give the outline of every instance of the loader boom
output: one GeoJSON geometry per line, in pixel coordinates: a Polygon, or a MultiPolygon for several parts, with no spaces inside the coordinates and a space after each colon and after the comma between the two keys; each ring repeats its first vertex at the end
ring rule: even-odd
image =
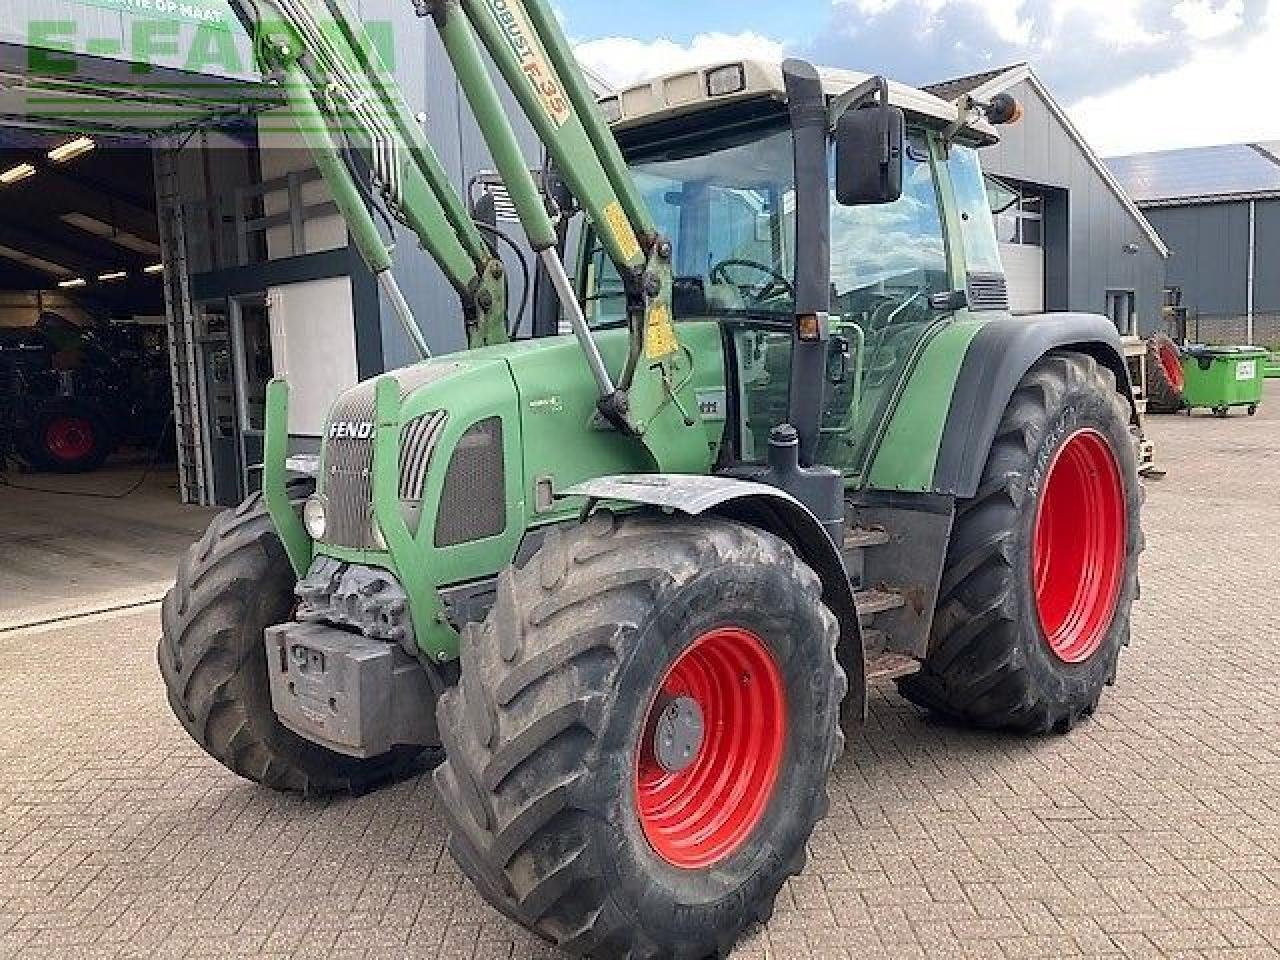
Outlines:
{"type": "MultiPolygon", "coordinates": [[[[552,282],[596,383],[602,420],[644,444],[656,469],[673,471],[702,469],[700,446],[685,441],[700,421],[690,386],[691,360],[679,345],[671,309],[671,244],[660,236],[546,0],[414,0],[418,14],[432,19],[535,254],[552,282]],[[606,367],[564,268],[554,219],[566,211],[550,210],[522,152],[482,52],[488,53],[576,200],[591,221],[624,283],[630,339],[626,361],[616,374],[606,367]]],[[[471,348],[501,343],[510,337],[503,263],[467,211],[362,24],[340,0],[232,0],[254,36],[261,67],[282,83],[294,116],[362,254],[425,357],[425,340],[391,274],[392,253],[371,209],[376,203],[353,156],[355,147],[369,156],[369,175],[388,214],[409,228],[459,293],[471,348]]]]}
{"type": "Polygon", "coordinates": [[[399,292],[391,272],[391,237],[383,239],[371,206],[381,202],[387,214],[409,228],[437,263],[461,299],[470,344],[477,346],[506,340],[505,280],[501,263],[467,213],[366,31],[341,0],[233,0],[233,6],[253,37],[260,68],[282,85],[292,116],[324,176],[361,255],[384,288],[414,344],[427,356],[425,338],[399,292]],[[368,156],[368,177],[355,168],[357,149],[368,156]],[[376,199],[365,186],[370,179],[380,195],[376,199]]]}

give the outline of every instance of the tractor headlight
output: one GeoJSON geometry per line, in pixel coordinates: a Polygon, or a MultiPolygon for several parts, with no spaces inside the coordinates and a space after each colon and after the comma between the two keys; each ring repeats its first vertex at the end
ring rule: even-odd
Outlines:
{"type": "Polygon", "coordinates": [[[324,496],[320,494],[314,494],[305,502],[303,510],[303,524],[309,535],[315,540],[322,540],[327,530],[327,502],[324,496]]]}

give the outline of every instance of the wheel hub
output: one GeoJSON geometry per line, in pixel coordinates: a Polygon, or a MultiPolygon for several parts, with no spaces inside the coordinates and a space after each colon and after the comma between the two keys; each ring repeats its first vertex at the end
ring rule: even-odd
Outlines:
{"type": "Polygon", "coordinates": [[[46,429],[45,442],[47,451],[60,461],[69,462],[83,458],[92,452],[94,444],[92,424],[83,418],[74,416],[64,416],[52,420],[46,429]]]}
{"type": "Polygon", "coordinates": [[[699,636],[674,661],[663,678],[645,716],[637,746],[635,803],[640,824],[653,851],[673,867],[692,870],[713,866],[735,853],[749,839],[769,809],[781,768],[788,727],[787,702],[782,670],[762,638],[741,627],[718,627],[699,636]]]}
{"type": "Polygon", "coordinates": [[[1032,559],[1036,607],[1045,640],[1056,657],[1074,665],[1088,660],[1102,647],[1112,622],[1121,591],[1126,558],[1127,526],[1124,488],[1116,458],[1107,440],[1094,429],[1082,429],[1071,435],[1059,449],[1047,471],[1035,520],[1032,559]]]}
{"type": "Polygon", "coordinates": [[[653,739],[654,756],[660,766],[669,774],[679,774],[693,764],[701,748],[704,739],[705,725],[702,710],[697,701],[687,696],[680,696],[668,702],[662,711],[656,724],[653,739]]]}

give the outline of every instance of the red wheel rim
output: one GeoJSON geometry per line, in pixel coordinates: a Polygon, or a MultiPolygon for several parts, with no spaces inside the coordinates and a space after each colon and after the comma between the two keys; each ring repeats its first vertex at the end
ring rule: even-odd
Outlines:
{"type": "Polygon", "coordinates": [[[73,462],[89,456],[95,448],[94,428],[91,422],[85,418],[73,416],[61,416],[50,421],[45,432],[45,446],[50,455],[63,462],[73,462]]]}
{"type": "Polygon", "coordinates": [[[647,712],[638,754],[636,777],[636,809],[647,840],[658,855],[676,868],[695,869],[715,865],[738,850],[763,818],[778,779],[787,731],[787,705],[781,672],[770,651],[755,633],[736,627],[722,627],[703,634],[670,666],[647,712]],[[690,698],[701,710],[703,725],[701,743],[688,766],[672,774],[660,764],[654,750],[654,729],[664,705],[678,698],[690,698]]]}
{"type": "Polygon", "coordinates": [[[1094,429],[1082,429],[1070,436],[1056,454],[1048,469],[1034,524],[1033,567],[1036,604],[1040,624],[1051,650],[1062,661],[1073,664],[1087,661],[1101,647],[1111,625],[1121,587],[1126,558],[1127,524],[1125,495],[1119,467],[1108,441],[1094,429]]]}
{"type": "Polygon", "coordinates": [[[1176,349],[1170,343],[1160,343],[1158,349],[1158,358],[1166,379],[1170,386],[1176,391],[1184,390],[1185,379],[1181,364],[1181,360],[1176,349]]]}

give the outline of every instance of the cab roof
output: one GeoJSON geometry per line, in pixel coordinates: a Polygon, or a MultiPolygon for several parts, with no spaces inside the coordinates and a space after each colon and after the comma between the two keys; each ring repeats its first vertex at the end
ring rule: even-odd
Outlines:
{"type": "MultiPolygon", "coordinates": [[[[758,60],[723,61],[668,73],[646,82],[607,93],[600,100],[612,127],[620,131],[753,99],[766,99],[785,104],[786,98],[782,67],[780,63],[758,60]],[[718,81],[727,82],[730,92],[714,93],[718,81]]],[[[906,114],[943,124],[954,124],[959,114],[956,104],[919,89],[889,80],[889,103],[903,109],[906,114]]],[[[839,96],[871,78],[871,74],[837,68],[817,67],[827,98],[839,96]]],[[[999,141],[994,128],[984,120],[972,118],[963,127],[969,138],[984,145],[999,141]]]]}

